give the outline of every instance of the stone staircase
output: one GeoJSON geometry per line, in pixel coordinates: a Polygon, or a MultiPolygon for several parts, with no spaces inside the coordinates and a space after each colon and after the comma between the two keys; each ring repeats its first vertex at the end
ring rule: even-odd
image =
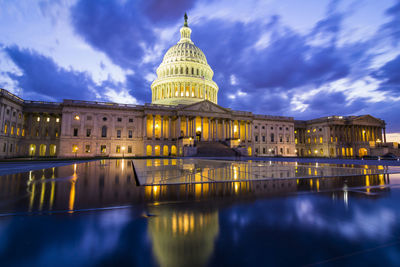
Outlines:
{"type": "Polygon", "coordinates": [[[212,141],[214,142],[208,142],[202,141],[204,142],[196,142],[197,150],[197,155],[195,156],[204,157],[233,157],[237,156],[237,152],[226,145],[220,142],[212,141]]]}

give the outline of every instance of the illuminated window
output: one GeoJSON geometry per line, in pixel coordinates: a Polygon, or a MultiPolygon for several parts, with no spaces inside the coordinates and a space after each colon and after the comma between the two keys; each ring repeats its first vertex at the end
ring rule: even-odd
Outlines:
{"type": "Polygon", "coordinates": [[[37,117],[37,122],[40,122],[40,117],[37,117]]]}
{"type": "Polygon", "coordinates": [[[295,130],[295,134],[297,134],[297,130],[295,130]]]}
{"type": "Polygon", "coordinates": [[[316,132],[316,129],[314,127],[313,132],[316,132]]]}
{"type": "Polygon", "coordinates": [[[74,118],[76,120],[80,120],[80,117],[77,115],[75,115],[74,118]]]}
{"type": "Polygon", "coordinates": [[[20,128],[17,128],[17,136],[21,135],[20,134],[20,128]]]}
{"type": "Polygon", "coordinates": [[[46,120],[48,122],[50,122],[50,117],[47,117],[46,120]]]}
{"type": "Polygon", "coordinates": [[[128,146],[128,151],[127,149],[128,153],[132,153],[132,146],[128,146]]]}
{"type": "Polygon", "coordinates": [[[22,135],[24,138],[25,134],[25,129],[22,129],[22,135]]]}
{"type": "Polygon", "coordinates": [[[78,146],[77,145],[73,145],[72,147],[72,151],[73,153],[77,153],[78,149],[78,146]]]}
{"type": "Polygon", "coordinates": [[[310,145],[311,142],[311,140],[310,136],[307,140],[307,141],[310,145]]]}
{"type": "Polygon", "coordinates": [[[331,139],[331,143],[333,143],[333,137],[331,135],[330,141],[331,139]]]}
{"type": "Polygon", "coordinates": [[[323,137],[320,137],[320,143],[323,143],[323,137]]]}
{"type": "Polygon", "coordinates": [[[21,113],[19,113],[18,117],[20,120],[22,116],[21,113]]]}
{"type": "Polygon", "coordinates": [[[298,139],[296,137],[295,139],[295,144],[299,143],[298,142],[298,139]]]}
{"type": "Polygon", "coordinates": [[[85,153],[90,153],[90,145],[85,145],[85,153]]]}
{"type": "Polygon", "coordinates": [[[56,122],[59,123],[60,119],[58,118],[56,118],[56,122]]]}
{"type": "Polygon", "coordinates": [[[310,130],[308,128],[307,133],[310,133],[310,130]]]}
{"type": "Polygon", "coordinates": [[[13,135],[14,133],[14,126],[11,126],[11,129],[10,134],[13,135]]]}
{"type": "Polygon", "coordinates": [[[314,142],[316,145],[317,141],[317,138],[315,136],[314,138],[314,142]]]}
{"type": "Polygon", "coordinates": [[[121,148],[118,144],[116,147],[116,153],[120,153],[121,148]]]}
{"type": "Polygon", "coordinates": [[[106,145],[101,145],[100,149],[101,153],[106,153],[106,145]]]}
{"type": "Polygon", "coordinates": [[[4,134],[7,134],[8,127],[7,122],[4,126],[4,134]]]}
{"type": "Polygon", "coordinates": [[[59,135],[57,129],[55,132],[55,137],[58,137],[59,135]]]}
{"type": "Polygon", "coordinates": [[[320,154],[323,155],[323,149],[320,149],[320,154]]]}

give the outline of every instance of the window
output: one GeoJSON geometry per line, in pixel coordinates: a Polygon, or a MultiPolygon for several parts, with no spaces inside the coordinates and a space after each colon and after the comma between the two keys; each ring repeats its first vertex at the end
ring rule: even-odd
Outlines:
{"type": "Polygon", "coordinates": [[[117,130],[117,138],[121,138],[121,130],[117,130]]]}
{"type": "Polygon", "coordinates": [[[6,152],[7,145],[8,144],[4,143],[3,150],[3,152],[6,152]]]}
{"type": "Polygon", "coordinates": [[[120,153],[121,148],[118,144],[116,147],[116,153],[120,153]]]}
{"type": "Polygon", "coordinates": [[[283,148],[280,148],[280,153],[283,154],[283,148]]]}
{"type": "Polygon", "coordinates": [[[102,129],[101,137],[107,137],[107,127],[105,126],[103,126],[102,129]]]}
{"type": "Polygon", "coordinates": [[[100,149],[101,153],[106,153],[106,145],[101,145],[100,149]]]}
{"type": "Polygon", "coordinates": [[[50,117],[47,117],[46,120],[46,122],[50,122],[50,117]]]}
{"type": "Polygon", "coordinates": [[[320,137],[320,143],[323,143],[323,137],[320,137]]]}
{"type": "Polygon", "coordinates": [[[275,128],[271,127],[271,131],[272,130],[275,128]]]}
{"type": "Polygon", "coordinates": [[[319,128],[320,133],[322,130],[322,128],[319,128]]]}
{"type": "Polygon", "coordinates": [[[40,117],[37,117],[37,122],[40,122],[40,117]]]}
{"type": "Polygon", "coordinates": [[[8,115],[10,114],[10,110],[8,108],[6,111],[7,116],[8,115]]]}
{"type": "Polygon", "coordinates": [[[262,126],[262,129],[265,129],[265,126],[262,126]]]}
{"type": "Polygon", "coordinates": [[[85,153],[90,153],[90,145],[85,145],[85,153]]]}
{"type": "Polygon", "coordinates": [[[11,129],[10,134],[13,135],[14,133],[14,126],[11,126],[11,129]]]}
{"type": "Polygon", "coordinates": [[[59,136],[58,131],[59,130],[55,130],[55,137],[58,137],[59,136]]]}
{"type": "Polygon", "coordinates": [[[265,136],[262,136],[262,141],[265,142],[265,136]]]}
{"type": "Polygon", "coordinates": [[[19,113],[18,117],[20,120],[22,116],[21,113],[19,113]]]}
{"type": "Polygon", "coordinates": [[[258,142],[258,136],[256,134],[255,139],[255,141],[258,142]]]}
{"type": "Polygon", "coordinates": [[[56,123],[59,123],[60,119],[61,118],[56,118],[56,123]]]}
{"type": "Polygon", "coordinates": [[[333,143],[333,136],[330,137],[330,142],[333,143]]]}
{"type": "Polygon", "coordinates": [[[87,131],[86,136],[89,137],[91,136],[91,129],[87,129],[87,131]]]}
{"type": "Polygon", "coordinates": [[[133,123],[133,118],[129,118],[129,123],[133,123]]]}
{"type": "Polygon", "coordinates": [[[288,126],[287,128],[286,126],[286,130],[289,130],[288,126]]]}
{"type": "Polygon", "coordinates": [[[286,138],[286,142],[289,143],[289,136],[287,134],[286,138]]]}
{"type": "Polygon", "coordinates": [[[4,134],[7,134],[8,127],[7,122],[4,126],[4,134]]]}
{"type": "Polygon", "coordinates": [[[259,128],[257,127],[259,126],[255,126],[255,129],[259,128]]]}
{"type": "Polygon", "coordinates": [[[283,136],[281,134],[279,137],[280,142],[283,142],[283,136]]]}
{"type": "Polygon", "coordinates": [[[130,130],[128,132],[128,138],[132,138],[133,136],[133,132],[134,131],[130,130]]]}
{"type": "Polygon", "coordinates": [[[266,152],[265,146],[263,149],[263,154],[267,153],[266,152]]]}
{"type": "Polygon", "coordinates": [[[128,151],[127,149],[128,153],[132,153],[132,146],[128,146],[128,151]]]}
{"type": "Polygon", "coordinates": [[[295,138],[295,144],[298,144],[298,140],[299,139],[295,138]]]}
{"type": "Polygon", "coordinates": [[[14,118],[16,116],[16,112],[14,110],[13,115],[14,118]]]}
{"type": "Polygon", "coordinates": [[[17,136],[21,135],[20,134],[20,128],[17,128],[17,136]]]}
{"type": "Polygon", "coordinates": [[[101,118],[104,120],[102,121],[107,121],[107,118],[105,117],[101,118]]]}
{"type": "Polygon", "coordinates": [[[78,128],[74,128],[73,131],[73,136],[78,136],[78,128]]]}
{"type": "Polygon", "coordinates": [[[317,141],[317,138],[315,136],[314,138],[314,142],[316,145],[317,141]]]}
{"type": "Polygon", "coordinates": [[[313,132],[316,132],[316,129],[314,127],[313,132]]]}
{"type": "Polygon", "coordinates": [[[287,148],[287,154],[289,154],[289,148],[287,148]]]}
{"type": "Polygon", "coordinates": [[[39,136],[39,130],[36,130],[36,136],[39,136]]]}
{"type": "Polygon", "coordinates": [[[274,142],[274,135],[275,134],[271,133],[270,138],[271,138],[271,142],[274,142]]]}
{"type": "Polygon", "coordinates": [[[310,145],[311,141],[311,139],[312,138],[308,137],[307,141],[310,145]]]}
{"type": "Polygon", "coordinates": [[[122,118],[118,117],[120,118],[117,118],[118,123],[119,122],[122,122],[122,118]]]}
{"type": "Polygon", "coordinates": [[[259,152],[258,148],[256,148],[255,151],[257,154],[259,152]]]}
{"type": "Polygon", "coordinates": [[[279,130],[282,130],[282,127],[279,127],[279,130]]]}
{"type": "Polygon", "coordinates": [[[25,134],[25,129],[22,129],[22,135],[24,138],[25,134]]]}
{"type": "Polygon", "coordinates": [[[92,120],[92,116],[87,116],[87,120],[92,120]]]}
{"type": "Polygon", "coordinates": [[[80,117],[77,115],[75,115],[74,118],[76,120],[80,120],[80,117]]]}

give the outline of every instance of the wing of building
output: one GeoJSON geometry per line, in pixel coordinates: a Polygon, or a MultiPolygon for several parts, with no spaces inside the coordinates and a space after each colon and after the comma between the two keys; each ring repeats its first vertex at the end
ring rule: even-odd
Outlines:
{"type": "Polygon", "coordinates": [[[232,110],[218,105],[218,86],[212,79],[214,74],[203,52],[191,41],[191,34],[186,15],[184,26],[180,29],[181,39],[167,51],[157,71],[157,79],[151,84],[152,104],[134,105],[78,100],[64,100],[58,103],[24,100],[0,88],[0,157],[83,157],[106,156],[114,157],[129,156],[178,156],[205,155],[234,156],[239,154],[262,156],[345,156],[352,156],[368,154],[372,142],[385,141],[381,131],[386,127],[384,121],[368,116],[322,119],[295,122],[292,117],[260,115],[249,112],[232,110]]]}

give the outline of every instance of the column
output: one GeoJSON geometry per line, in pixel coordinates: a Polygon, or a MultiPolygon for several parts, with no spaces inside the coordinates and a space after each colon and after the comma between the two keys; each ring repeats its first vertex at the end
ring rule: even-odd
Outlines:
{"type": "Polygon", "coordinates": [[[226,136],[225,131],[226,133],[225,125],[225,121],[223,118],[222,123],[222,140],[225,140],[226,138],[226,136]]]}
{"type": "Polygon", "coordinates": [[[204,139],[204,137],[203,128],[204,130],[203,125],[203,117],[201,117],[201,141],[205,140],[204,139]]]}
{"type": "Polygon", "coordinates": [[[155,115],[152,115],[153,122],[152,137],[153,141],[155,138],[155,115]]]}
{"type": "Polygon", "coordinates": [[[238,120],[238,136],[239,140],[241,137],[241,132],[240,127],[241,129],[240,125],[241,127],[240,123],[241,125],[240,120],[238,120]]]}
{"type": "Polygon", "coordinates": [[[188,116],[186,116],[186,130],[185,135],[187,138],[188,134],[188,128],[189,130],[188,125],[189,119],[188,121],[188,116]]]}
{"type": "Polygon", "coordinates": [[[169,115],[168,120],[168,138],[170,141],[171,137],[171,118],[169,115]]]}
{"type": "Polygon", "coordinates": [[[247,121],[245,121],[244,124],[244,141],[247,142],[247,121]]]}
{"type": "Polygon", "coordinates": [[[208,140],[211,141],[211,135],[212,137],[211,130],[211,120],[212,119],[208,118],[208,140]]]}
{"type": "Polygon", "coordinates": [[[386,130],[384,126],[383,131],[383,135],[384,143],[386,143],[386,130]]]}
{"type": "Polygon", "coordinates": [[[193,120],[193,133],[192,134],[195,139],[196,137],[196,117],[194,117],[193,120]]]}
{"type": "Polygon", "coordinates": [[[177,121],[177,126],[176,130],[177,132],[177,136],[175,137],[179,138],[181,134],[181,118],[182,117],[178,116],[177,121]]]}
{"type": "Polygon", "coordinates": [[[229,120],[229,139],[232,139],[232,120],[229,120]]]}
{"type": "Polygon", "coordinates": [[[218,135],[218,119],[215,119],[215,140],[218,141],[219,140],[218,135]]]}
{"type": "Polygon", "coordinates": [[[161,116],[161,133],[160,138],[163,139],[164,138],[163,131],[163,116],[161,116]]]}

